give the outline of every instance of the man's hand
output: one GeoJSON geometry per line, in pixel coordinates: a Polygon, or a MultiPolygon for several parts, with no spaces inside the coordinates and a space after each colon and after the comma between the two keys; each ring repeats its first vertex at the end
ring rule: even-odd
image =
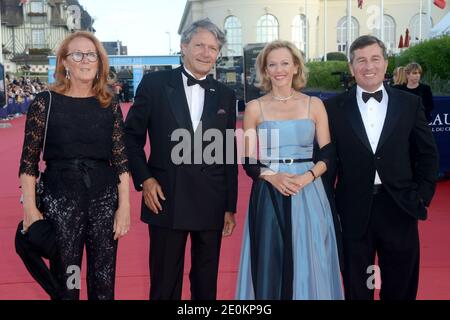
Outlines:
{"type": "Polygon", "coordinates": [[[145,180],[143,184],[143,193],[144,201],[146,205],[153,213],[158,214],[162,210],[162,206],[159,199],[166,200],[165,196],[159,183],[155,178],[150,178],[145,180]]]}
{"type": "Polygon", "coordinates": [[[235,213],[229,212],[225,212],[224,222],[224,226],[222,234],[225,237],[227,237],[231,235],[236,225],[234,214],[235,213]]]}

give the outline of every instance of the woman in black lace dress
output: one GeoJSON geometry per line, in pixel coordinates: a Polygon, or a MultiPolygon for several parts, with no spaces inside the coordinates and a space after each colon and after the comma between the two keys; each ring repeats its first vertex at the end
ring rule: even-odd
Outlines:
{"type": "Polygon", "coordinates": [[[87,254],[87,286],[89,299],[114,299],[114,292],[117,240],[128,232],[130,224],[129,182],[128,165],[123,137],[123,118],[119,103],[112,99],[113,95],[107,85],[107,77],[109,70],[108,58],[101,44],[92,34],[85,32],[78,32],[71,35],[63,41],[58,51],[55,75],[56,81],[51,91],[38,94],[29,109],[26,122],[24,142],[19,173],[24,199],[24,227],[25,231],[34,221],[45,218],[54,224],[60,257],[50,265],[52,273],[56,276],[62,288],[61,299],[79,299],[79,277],[84,246],[87,254]],[[46,163],[46,168],[43,177],[44,189],[42,213],[37,208],[35,202],[35,188],[40,152],[43,146],[46,118],[51,94],[51,105],[43,158],[46,163]]]}

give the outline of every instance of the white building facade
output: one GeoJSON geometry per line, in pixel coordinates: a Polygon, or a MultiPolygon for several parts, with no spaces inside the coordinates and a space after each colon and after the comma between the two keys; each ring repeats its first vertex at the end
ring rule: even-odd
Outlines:
{"type": "Polygon", "coordinates": [[[179,34],[191,23],[196,20],[207,17],[213,22],[226,31],[228,44],[221,53],[226,56],[239,56],[243,54],[243,46],[252,43],[262,43],[277,39],[289,40],[295,43],[304,53],[308,60],[320,60],[328,52],[347,52],[349,44],[360,35],[367,34],[376,35],[384,41],[390,54],[395,54],[400,52],[399,44],[400,36],[404,38],[407,28],[410,36],[410,44],[417,43],[428,38],[429,32],[449,11],[450,4],[443,10],[433,5],[432,0],[364,0],[362,8],[358,8],[358,0],[203,0],[187,0],[184,12],[179,27],[179,34]],[[383,36],[380,32],[380,25],[383,25],[383,36]],[[350,24],[350,30],[346,27],[350,24]]]}

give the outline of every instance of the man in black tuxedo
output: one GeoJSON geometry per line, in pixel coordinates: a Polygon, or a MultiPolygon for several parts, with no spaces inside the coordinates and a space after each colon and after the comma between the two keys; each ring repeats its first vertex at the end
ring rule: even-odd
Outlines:
{"type": "Polygon", "coordinates": [[[236,121],[234,92],[221,83],[207,76],[214,65],[225,40],[225,34],[207,18],[195,22],[183,32],[181,39],[183,66],[173,70],[150,73],[144,76],[137,90],[135,101],[128,114],[125,125],[126,141],[133,180],[136,189],[143,192],[141,219],[149,225],[150,251],[151,299],[181,299],[185,248],[188,234],[191,240],[191,266],[190,277],[192,299],[212,300],[216,298],[219,257],[222,236],[230,236],[234,228],[237,197],[237,174],[236,145],[234,132],[236,121]],[[150,141],[150,156],[147,163],[144,149],[147,133],[150,141]]]}
{"type": "Polygon", "coordinates": [[[418,219],[425,220],[427,216],[427,209],[434,194],[438,173],[438,159],[436,146],[430,129],[427,124],[422,103],[419,97],[385,86],[383,82],[388,63],[384,44],[374,36],[361,36],[351,44],[349,66],[357,85],[347,92],[326,101],[332,138],[337,150],[337,157],[335,199],[343,230],[344,259],[343,274],[346,299],[373,299],[375,286],[373,282],[375,267],[375,255],[377,255],[382,284],[379,298],[388,300],[416,298],[419,274],[419,248],[418,219]]]}

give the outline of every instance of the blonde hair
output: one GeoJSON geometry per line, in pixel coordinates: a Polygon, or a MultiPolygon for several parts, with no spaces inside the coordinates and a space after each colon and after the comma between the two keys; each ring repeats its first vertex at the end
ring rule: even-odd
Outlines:
{"type": "Polygon", "coordinates": [[[403,85],[407,83],[407,80],[405,71],[405,67],[401,66],[396,68],[395,68],[393,72],[394,78],[394,85],[403,85]]]}
{"type": "Polygon", "coordinates": [[[113,95],[108,85],[109,64],[108,60],[108,56],[104,48],[98,39],[92,33],[84,31],[79,31],[71,34],[63,40],[58,50],[56,58],[56,69],[54,74],[55,82],[51,87],[53,91],[63,94],[67,92],[71,87],[71,83],[69,79],[66,79],[66,71],[63,62],[67,58],[69,44],[76,38],[85,38],[93,42],[98,55],[98,66],[97,77],[94,79],[92,88],[96,97],[99,101],[102,107],[106,107],[110,105],[113,95]]]}
{"type": "Polygon", "coordinates": [[[421,75],[422,73],[422,68],[419,63],[413,62],[411,63],[409,63],[405,68],[405,70],[406,74],[410,74],[411,72],[418,71],[421,75]]]}
{"type": "Polygon", "coordinates": [[[304,60],[302,55],[295,45],[288,41],[276,40],[267,44],[263,49],[258,55],[256,61],[256,68],[259,81],[258,85],[263,91],[268,92],[272,89],[272,85],[269,77],[266,72],[267,62],[267,58],[270,52],[277,49],[285,48],[290,51],[293,59],[294,65],[298,67],[298,72],[294,74],[291,87],[298,90],[306,86],[307,80],[307,76],[308,70],[304,64],[304,60]]]}

